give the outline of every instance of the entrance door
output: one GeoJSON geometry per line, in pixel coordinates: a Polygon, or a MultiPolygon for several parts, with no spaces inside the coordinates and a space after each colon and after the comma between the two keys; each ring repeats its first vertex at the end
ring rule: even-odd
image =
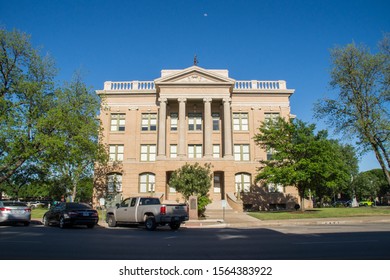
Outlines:
{"type": "Polygon", "coordinates": [[[221,201],[225,199],[225,194],[224,177],[224,172],[222,171],[216,171],[218,172],[214,172],[213,188],[214,193],[220,193],[221,197],[221,201]]]}

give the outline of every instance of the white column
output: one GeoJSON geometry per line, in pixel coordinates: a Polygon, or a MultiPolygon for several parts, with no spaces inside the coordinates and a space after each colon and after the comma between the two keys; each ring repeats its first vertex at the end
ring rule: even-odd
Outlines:
{"type": "Polygon", "coordinates": [[[183,158],[186,154],[186,98],[180,98],[178,99],[179,105],[179,124],[178,131],[179,129],[178,156],[183,158]]]}
{"type": "Polygon", "coordinates": [[[211,158],[212,156],[212,122],[211,105],[212,99],[210,98],[205,98],[203,99],[204,103],[204,151],[205,151],[203,156],[211,158]]]}
{"type": "Polygon", "coordinates": [[[232,157],[232,134],[231,115],[231,111],[230,104],[231,98],[225,98],[223,99],[224,117],[224,125],[223,123],[224,129],[224,157],[232,157]]]}
{"type": "Polygon", "coordinates": [[[158,138],[158,157],[163,158],[167,157],[166,156],[166,115],[167,99],[165,98],[159,98],[160,103],[159,114],[158,138]]]}

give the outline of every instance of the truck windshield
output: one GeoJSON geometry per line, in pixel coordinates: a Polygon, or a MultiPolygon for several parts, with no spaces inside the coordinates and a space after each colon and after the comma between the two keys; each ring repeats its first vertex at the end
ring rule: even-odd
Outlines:
{"type": "Polygon", "coordinates": [[[160,204],[160,200],[157,198],[141,198],[140,203],[138,204],[143,205],[156,205],[160,204]]]}

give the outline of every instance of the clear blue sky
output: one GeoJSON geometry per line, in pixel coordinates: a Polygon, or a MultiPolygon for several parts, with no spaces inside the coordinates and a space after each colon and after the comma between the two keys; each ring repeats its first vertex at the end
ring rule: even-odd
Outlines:
{"type": "MultiPolygon", "coordinates": [[[[329,49],[353,42],[367,44],[375,53],[378,40],[382,39],[384,32],[390,32],[390,0],[325,0],[319,1],[235,0],[157,0],[153,1],[85,0],[62,1],[58,0],[0,0],[0,26],[9,30],[15,28],[31,35],[33,45],[42,47],[43,55],[47,52],[54,58],[60,71],[58,77],[60,81],[70,80],[74,71],[82,69],[86,83],[95,89],[102,89],[104,81],[143,80],[153,80],[159,77],[161,69],[182,69],[192,65],[194,54],[198,56],[200,67],[211,69],[228,69],[231,77],[237,80],[286,80],[288,88],[297,90],[291,99],[292,113],[304,121],[318,124],[318,128],[327,128],[312,117],[314,102],[329,92],[329,49]]],[[[379,167],[372,153],[361,158],[360,167],[361,171],[379,167]]],[[[340,137],[331,135],[332,139],[340,137]]]]}

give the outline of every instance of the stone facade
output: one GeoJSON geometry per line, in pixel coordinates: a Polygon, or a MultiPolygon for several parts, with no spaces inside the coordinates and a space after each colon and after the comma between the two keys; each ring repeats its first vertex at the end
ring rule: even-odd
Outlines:
{"type": "Polygon", "coordinates": [[[269,209],[281,207],[292,208],[297,200],[297,190],[291,187],[257,186],[253,183],[259,164],[259,160],[267,157],[267,152],[254,144],[253,138],[262,122],[269,118],[278,117],[291,118],[289,97],[295,92],[291,89],[287,89],[285,81],[237,81],[229,77],[227,70],[210,70],[195,66],[180,70],[162,70],[161,77],[153,81],[105,82],[103,90],[96,90],[97,94],[102,97],[102,107],[100,118],[103,128],[103,140],[108,146],[111,159],[119,167],[107,173],[106,187],[95,193],[97,199],[112,192],[120,198],[135,195],[152,195],[160,197],[164,201],[183,201],[183,197],[168,185],[170,174],[185,163],[212,163],[213,185],[209,192],[214,205],[220,205],[222,200],[226,200],[232,208],[243,208],[269,209]]]}

